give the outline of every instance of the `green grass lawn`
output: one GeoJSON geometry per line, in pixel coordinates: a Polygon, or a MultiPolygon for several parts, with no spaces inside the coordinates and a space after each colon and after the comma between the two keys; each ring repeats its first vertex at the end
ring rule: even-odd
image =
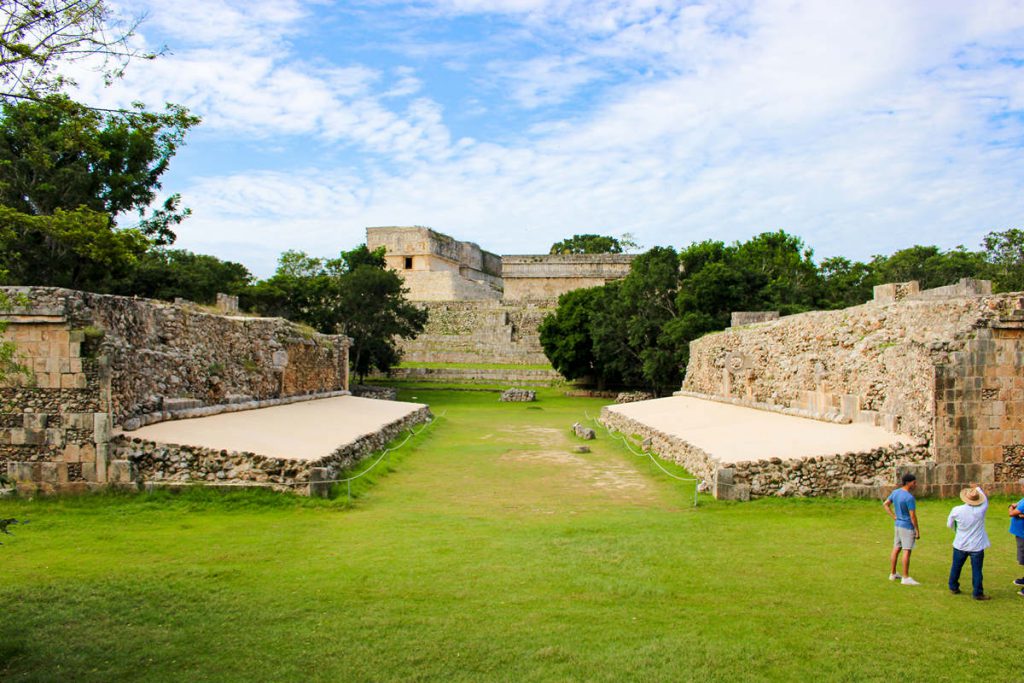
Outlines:
{"type": "Polygon", "coordinates": [[[255,492],[226,494],[201,490],[172,494],[94,496],[62,500],[0,501],[0,517],[30,518],[0,549],[0,680],[107,681],[115,680],[532,681],[845,680],[1024,681],[1021,630],[1024,602],[1009,584],[1017,572],[1002,500],[992,505],[986,579],[993,601],[981,604],[945,591],[951,536],[943,524],[952,501],[921,501],[923,539],[912,563],[920,588],[901,587],[886,580],[892,526],[877,502],[828,500],[702,501],[692,508],[692,485],[671,480],[602,435],[590,454],[574,455],[568,425],[599,409],[600,400],[568,399],[549,389],[537,404],[499,404],[494,393],[416,390],[402,394],[431,404],[444,418],[392,456],[390,472],[362,491],[353,505],[255,492]]]}

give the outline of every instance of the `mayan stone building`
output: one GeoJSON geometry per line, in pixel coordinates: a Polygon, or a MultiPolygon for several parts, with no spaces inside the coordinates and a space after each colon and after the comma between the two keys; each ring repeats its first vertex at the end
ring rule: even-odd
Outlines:
{"type": "MultiPolygon", "coordinates": [[[[993,295],[987,281],[963,280],[955,285],[920,292],[916,282],[877,286],[874,301],[844,310],[812,312],[725,330],[694,340],[681,394],[750,406],[839,423],[868,423],[911,438],[920,447],[877,461],[846,454],[858,467],[848,468],[841,453],[816,463],[832,473],[822,492],[858,494],[876,495],[894,482],[897,470],[917,472],[923,492],[951,496],[970,481],[979,481],[990,489],[1017,493],[1024,489],[1024,299],[1020,293],[993,295]],[[864,462],[875,463],[873,471],[864,471],[864,462]]],[[[795,468],[783,458],[781,462],[743,463],[728,469],[729,483],[751,487],[753,495],[779,495],[795,468]]]]}
{"type": "Polygon", "coordinates": [[[386,266],[402,275],[413,301],[471,301],[500,299],[502,294],[502,258],[484,250],[474,243],[459,241],[425,227],[367,227],[367,247],[372,251],[384,246],[386,266]]]}
{"type": "MultiPolygon", "coordinates": [[[[371,251],[384,246],[387,266],[402,276],[411,300],[421,303],[430,313],[426,329],[417,339],[402,343],[405,360],[467,364],[547,365],[547,360],[540,346],[538,328],[544,317],[555,309],[559,295],[579,288],[599,286],[627,276],[633,256],[624,254],[497,256],[470,242],[462,242],[426,227],[367,227],[367,246],[371,251]]],[[[553,371],[525,370],[519,373],[506,371],[475,372],[478,379],[551,380],[560,376],[553,371]]],[[[428,370],[408,369],[396,371],[400,376],[427,375],[428,370]]],[[[471,372],[448,370],[447,374],[467,375],[471,372]]]]}
{"type": "MultiPolygon", "coordinates": [[[[27,372],[13,375],[0,390],[0,468],[25,487],[47,490],[78,490],[111,484],[135,485],[138,477],[134,464],[118,458],[119,432],[166,420],[286,403],[307,397],[348,394],[348,337],[321,335],[281,319],[225,315],[200,307],[46,287],[6,288],[5,292],[19,304],[0,315],[9,324],[3,340],[16,344],[16,359],[27,372]]],[[[224,301],[223,308],[230,310],[234,302],[224,301]]]]}

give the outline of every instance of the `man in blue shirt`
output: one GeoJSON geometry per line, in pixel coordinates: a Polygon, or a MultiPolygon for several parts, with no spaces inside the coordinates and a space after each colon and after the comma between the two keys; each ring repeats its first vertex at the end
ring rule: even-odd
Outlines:
{"type": "Polygon", "coordinates": [[[901,479],[902,486],[891,493],[883,503],[885,510],[895,522],[894,546],[890,558],[890,581],[901,580],[901,584],[915,586],[921,584],[909,576],[910,555],[920,534],[916,511],[916,500],[911,492],[916,488],[916,476],[907,472],[901,479]],[[901,549],[903,553],[902,570],[902,576],[895,570],[901,549]]]}
{"type": "MultiPolygon", "coordinates": [[[[1016,537],[1017,558],[1018,564],[1024,565],[1024,498],[1016,503],[1010,505],[1009,510],[1009,514],[1011,518],[1010,533],[1016,537]]],[[[1024,598],[1024,577],[1014,580],[1014,585],[1022,587],[1018,594],[1024,598]]]]}

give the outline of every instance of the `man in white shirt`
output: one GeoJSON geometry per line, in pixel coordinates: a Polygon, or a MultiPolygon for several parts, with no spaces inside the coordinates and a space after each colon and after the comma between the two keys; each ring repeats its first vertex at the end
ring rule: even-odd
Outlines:
{"type": "Polygon", "coordinates": [[[947,519],[947,527],[955,529],[956,533],[953,543],[953,556],[949,579],[949,588],[952,594],[960,594],[960,576],[964,565],[969,557],[971,561],[973,592],[974,600],[989,600],[990,596],[986,595],[983,590],[983,566],[985,549],[991,545],[985,529],[985,518],[988,507],[988,499],[979,486],[973,484],[960,492],[960,497],[964,504],[953,508],[947,519]]]}

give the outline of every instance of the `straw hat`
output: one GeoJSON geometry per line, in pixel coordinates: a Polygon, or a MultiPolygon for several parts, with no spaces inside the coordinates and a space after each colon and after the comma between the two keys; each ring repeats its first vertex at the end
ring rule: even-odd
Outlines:
{"type": "Polygon", "coordinates": [[[979,489],[975,487],[962,489],[959,495],[963,502],[971,506],[977,506],[981,505],[984,499],[979,489]]]}

